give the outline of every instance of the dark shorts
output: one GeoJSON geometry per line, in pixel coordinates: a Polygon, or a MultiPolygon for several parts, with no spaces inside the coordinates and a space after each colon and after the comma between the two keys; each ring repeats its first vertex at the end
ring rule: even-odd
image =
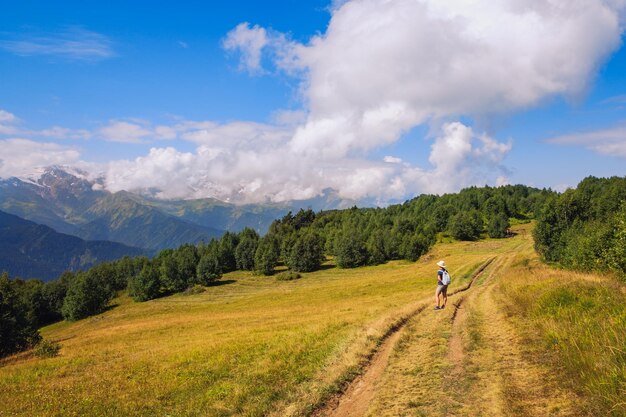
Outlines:
{"type": "Polygon", "coordinates": [[[443,295],[445,298],[447,295],[447,291],[448,285],[438,285],[436,291],[436,296],[443,295]]]}

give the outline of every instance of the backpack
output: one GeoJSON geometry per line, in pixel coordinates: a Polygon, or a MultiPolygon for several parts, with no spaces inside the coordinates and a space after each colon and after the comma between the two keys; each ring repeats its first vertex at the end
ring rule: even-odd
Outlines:
{"type": "Polygon", "coordinates": [[[451,281],[451,277],[449,273],[445,270],[443,271],[442,280],[442,284],[445,285],[449,285],[451,281]]]}

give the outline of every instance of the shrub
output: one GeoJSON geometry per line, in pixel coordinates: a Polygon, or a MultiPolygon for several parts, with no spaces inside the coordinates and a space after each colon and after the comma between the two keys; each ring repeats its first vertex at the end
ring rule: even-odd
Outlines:
{"type": "Polygon", "coordinates": [[[196,284],[186,289],[183,293],[183,295],[194,295],[202,293],[206,291],[206,288],[201,285],[196,284]]]}
{"type": "Polygon", "coordinates": [[[61,347],[59,343],[53,342],[46,340],[41,340],[35,347],[33,353],[37,356],[43,358],[48,358],[57,356],[59,352],[61,347]]]}
{"type": "Polygon", "coordinates": [[[293,271],[284,271],[276,275],[276,280],[281,281],[288,281],[295,280],[301,278],[301,274],[298,273],[293,271]]]}

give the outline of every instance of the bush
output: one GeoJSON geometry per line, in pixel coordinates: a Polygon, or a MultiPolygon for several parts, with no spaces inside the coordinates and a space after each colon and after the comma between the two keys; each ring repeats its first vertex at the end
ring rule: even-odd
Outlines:
{"type": "Polygon", "coordinates": [[[59,352],[61,347],[59,343],[53,342],[46,340],[41,340],[35,347],[33,353],[37,356],[43,358],[48,358],[57,356],[59,352]]]}
{"type": "Polygon", "coordinates": [[[289,281],[299,279],[301,278],[301,274],[298,273],[293,271],[284,271],[276,275],[276,280],[281,281],[289,281]]]}
{"type": "Polygon", "coordinates": [[[202,293],[206,291],[206,288],[201,285],[196,284],[191,287],[187,288],[183,293],[183,295],[194,295],[202,293]]]}

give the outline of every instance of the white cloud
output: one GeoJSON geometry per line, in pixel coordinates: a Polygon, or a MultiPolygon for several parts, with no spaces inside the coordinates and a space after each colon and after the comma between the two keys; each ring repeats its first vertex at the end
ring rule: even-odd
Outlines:
{"type": "Polygon", "coordinates": [[[251,27],[247,21],[239,25],[228,33],[223,41],[223,46],[226,51],[240,51],[240,69],[248,71],[251,74],[259,74],[263,72],[261,64],[262,50],[269,43],[267,32],[265,29],[257,25],[251,27]]]}
{"type": "MultiPolygon", "coordinates": [[[[241,53],[241,68],[255,75],[264,72],[262,64],[264,55],[278,68],[299,80],[303,108],[295,113],[276,113],[273,125],[245,122],[182,122],[174,127],[179,138],[198,144],[196,153],[181,153],[172,148],[154,149],[145,157],[111,166],[106,184],[112,189],[157,186],[166,195],[197,197],[210,196],[242,202],[310,198],[331,187],[343,198],[375,198],[381,201],[423,192],[451,192],[465,186],[485,183],[500,185],[509,182],[502,162],[512,148],[512,141],[501,142],[464,124],[451,120],[524,110],[556,95],[574,99],[584,93],[597,70],[621,42],[625,1],[513,0],[470,1],[405,0],[355,0],[334,2],[330,9],[332,15],[327,30],[304,43],[290,41],[288,36],[243,22],[227,34],[222,47],[241,53]],[[427,122],[436,132],[430,151],[430,167],[415,167],[392,156],[376,162],[366,158],[367,152],[392,144],[410,130],[427,122]],[[169,169],[153,170],[152,166],[165,166],[169,169]]],[[[416,152],[420,152],[424,142],[415,142],[416,152]]]]}
{"type": "Polygon", "coordinates": [[[312,158],[290,150],[287,146],[292,136],[286,132],[279,134],[270,129],[269,138],[261,125],[240,127],[235,123],[189,133],[199,145],[195,153],[180,152],[173,148],[152,148],[147,156],[128,161],[117,161],[110,163],[106,178],[106,185],[111,191],[156,188],[160,190],[159,198],[199,198],[208,196],[239,203],[246,203],[314,198],[328,188],[336,189],[342,198],[355,199],[374,198],[382,202],[422,192],[440,193],[453,191],[470,184],[492,182],[484,178],[502,173],[498,165],[510,150],[510,145],[500,144],[483,135],[476,135],[471,128],[458,123],[447,124],[432,146],[431,157],[432,169],[422,169],[403,164],[400,158],[387,157],[381,162],[360,158],[312,158]],[[241,140],[244,131],[251,133],[246,140],[241,140]],[[237,131],[234,135],[219,132],[237,131]]]}
{"type": "Polygon", "coordinates": [[[0,48],[21,56],[48,55],[61,57],[72,60],[91,61],[97,61],[110,58],[115,55],[110,39],[103,35],[77,26],[72,26],[65,28],[59,32],[36,35],[15,35],[10,39],[4,39],[0,40],[0,48]]]}
{"type": "Polygon", "coordinates": [[[127,121],[113,120],[109,122],[109,124],[97,130],[97,135],[108,141],[128,143],[143,143],[145,139],[153,135],[153,132],[143,124],[135,123],[127,121]]]}
{"type": "Polygon", "coordinates": [[[17,121],[17,117],[13,114],[7,111],[0,109],[0,123],[13,123],[17,121]]]}
{"type": "Polygon", "coordinates": [[[549,143],[564,145],[575,145],[582,146],[595,152],[606,155],[626,158],[626,126],[619,126],[611,128],[593,131],[570,134],[556,137],[546,140],[549,143]]]}
{"type": "Polygon", "coordinates": [[[431,120],[514,111],[532,106],[553,95],[576,97],[584,92],[597,69],[620,44],[622,2],[611,5],[601,0],[579,1],[556,0],[549,2],[518,0],[471,1],[399,0],[392,2],[361,0],[342,3],[335,8],[327,31],[305,44],[283,43],[284,58],[276,63],[288,71],[299,70],[304,72],[303,92],[311,116],[294,143],[298,149],[326,149],[331,141],[335,150],[369,149],[394,141],[410,128],[431,120]]]}
{"type": "Polygon", "coordinates": [[[383,158],[384,162],[396,164],[402,163],[402,159],[397,157],[390,156],[386,156],[383,158]]]}
{"type": "MultiPolygon", "coordinates": [[[[115,120],[94,133],[96,137],[127,142],[147,142],[154,139],[180,139],[196,144],[195,152],[182,152],[172,147],[154,147],[143,157],[109,163],[105,182],[109,190],[157,188],[164,198],[196,198],[210,196],[239,203],[312,198],[331,187],[343,198],[355,199],[372,198],[381,202],[422,193],[448,193],[470,185],[500,185],[509,183],[503,161],[512,148],[512,140],[502,141],[457,121],[524,110],[556,95],[574,99],[584,93],[599,67],[620,44],[623,25],[624,0],[472,0],[393,0],[336,0],[330,8],[332,15],[326,31],[301,44],[290,40],[288,36],[248,23],[240,24],[226,35],[222,45],[226,51],[241,53],[241,69],[253,74],[263,73],[263,56],[298,81],[302,109],[276,112],[271,123],[198,121],[178,121],[168,126],[133,120],[115,120]],[[390,146],[414,127],[426,124],[432,127],[429,166],[412,166],[407,156],[368,160],[368,152],[390,146]]],[[[620,152],[617,140],[592,142],[599,152],[620,152]]],[[[428,152],[426,141],[414,141],[415,152],[428,152]]]]}
{"type": "Polygon", "coordinates": [[[0,156],[0,177],[22,176],[28,174],[35,168],[44,167],[52,165],[75,164],[79,163],[80,153],[76,149],[52,143],[44,143],[18,138],[0,140],[0,149],[2,149],[0,156]]]}

